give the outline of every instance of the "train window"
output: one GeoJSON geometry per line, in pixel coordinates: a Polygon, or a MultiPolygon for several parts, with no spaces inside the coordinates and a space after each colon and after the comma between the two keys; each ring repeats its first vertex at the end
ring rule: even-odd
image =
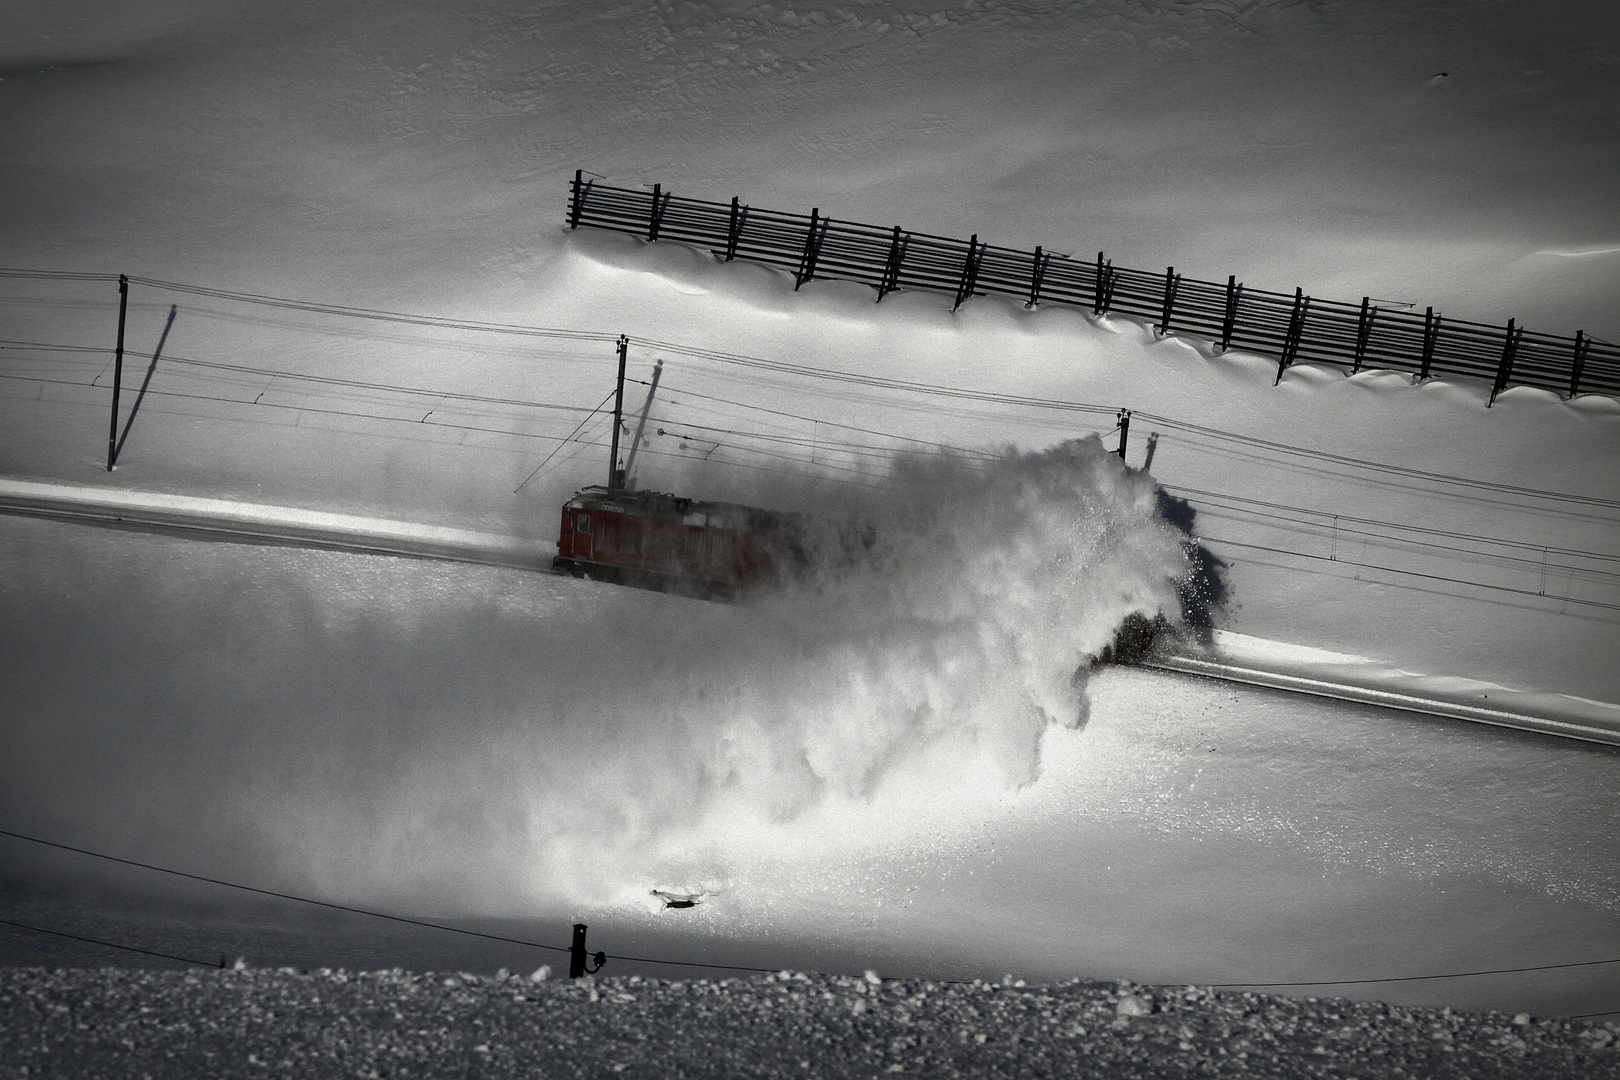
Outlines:
{"type": "Polygon", "coordinates": [[[590,519],[588,514],[580,514],[577,520],[577,527],[579,532],[588,533],[590,530],[590,519]]]}
{"type": "Polygon", "coordinates": [[[574,520],[572,516],[570,515],[563,518],[562,530],[565,534],[573,531],[574,520]]]}

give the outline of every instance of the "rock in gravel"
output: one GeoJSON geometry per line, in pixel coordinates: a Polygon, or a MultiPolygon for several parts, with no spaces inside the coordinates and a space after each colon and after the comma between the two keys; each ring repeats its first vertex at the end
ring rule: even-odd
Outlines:
{"type": "Polygon", "coordinates": [[[366,1077],[890,1077],[1056,1077],[1104,1080],[1195,1077],[1520,1078],[1620,1078],[1615,1026],[1329,999],[1295,999],[1201,988],[1084,983],[1030,986],[778,974],[760,978],[667,983],[638,977],[555,980],[512,974],[244,970],[168,971],[0,969],[0,1077],[366,1077]]]}

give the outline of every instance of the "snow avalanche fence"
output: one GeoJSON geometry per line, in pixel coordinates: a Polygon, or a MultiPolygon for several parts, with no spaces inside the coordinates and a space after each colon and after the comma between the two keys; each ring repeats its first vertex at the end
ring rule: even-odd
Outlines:
{"type": "Polygon", "coordinates": [[[1206,337],[1224,350],[1239,347],[1278,359],[1277,381],[1291,364],[1301,360],[1411,372],[1419,379],[1448,373],[1491,381],[1490,403],[1509,385],[1524,385],[1566,394],[1595,393],[1620,396],[1620,346],[1577,332],[1573,338],[1528,331],[1510,319],[1504,326],[1449,319],[1405,305],[1388,306],[1364,296],[1359,304],[1249,288],[1232,276],[1224,283],[1184,278],[1169,267],[1162,273],[1117,267],[1100,252],[1094,261],[1042,250],[1025,251],[904,230],[831,219],[814,210],[807,216],[753,208],[734,198],[724,203],[675,196],[655,184],[650,190],[610,186],[575,172],[566,219],[570,228],[584,226],[703,246],[725,261],[741,258],[791,270],[796,287],[815,279],[847,279],[875,287],[878,301],[898,289],[923,289],[953,294],[957,308],[971,296],[1008,295],[1030,305],[1058,303],[1086,309],[1098,316],[1114,313],[1143,318],[1161,335],[1177,332],[1206,337]]]}

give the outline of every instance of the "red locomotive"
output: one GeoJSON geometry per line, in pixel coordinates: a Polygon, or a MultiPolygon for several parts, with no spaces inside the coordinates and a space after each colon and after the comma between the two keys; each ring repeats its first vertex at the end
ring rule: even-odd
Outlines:
{"type": "Polygon", "coordinates": [[[803,571],[810,564],[805,548],[811,519],[799,514],[776,512],[744,505],[698,500],[634,488],[628,482],[662,370],[662,360],[655,366],[647,399],[631,444],[629,460],[620,464],[619,451],[628,338],[621,336],[618,343],[618,370],[609,458],[609,484],[584,487],[563,506],[554,570],[584,577],[701,597],[734,596],[751,587],[773,583],[803,571]]]}
{"type": "Polygon", "coordinates": [[[590,486],[564,504],[554,568],[577,576],[697,596],[733,595],[749,587],[774,582],[803,565],[805,558],[799,542],[804,527],[798,516],[730,503],[699,501],[651,491],[633,491],[620,487],[590,486]]]}

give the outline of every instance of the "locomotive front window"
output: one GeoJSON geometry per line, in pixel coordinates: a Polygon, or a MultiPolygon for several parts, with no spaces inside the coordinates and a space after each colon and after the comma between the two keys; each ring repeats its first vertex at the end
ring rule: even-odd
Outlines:
{"type": "Polygon", "coordinates": [[[573,517],[570,515],[563,518],[562,531],[565,533],[572,532],[574,521],[573,517]]]}
{"type": "Polygon", "coordinates": [[[590,520],[589,515],[581,514],[577,520],[577,527],[579,532],[586,533],[590,532],[590,520]]]}

